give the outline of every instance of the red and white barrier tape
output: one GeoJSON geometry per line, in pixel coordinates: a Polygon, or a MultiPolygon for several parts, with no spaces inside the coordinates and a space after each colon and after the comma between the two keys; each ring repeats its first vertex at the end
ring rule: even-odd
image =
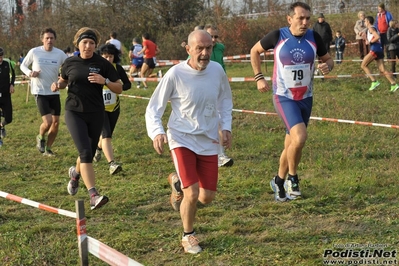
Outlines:
{"type": "Polygon", "coordinates": [[[26,84],[30,83],[30,80],[26,80],[22,81],[15,81],[14,84],[26,84]]]}
{"type": "MultiPolygon", "coordinates": [[[[359,74],[339,75],[324,75],[326,76],[320,75],[314,76],[314,78],[331,78],[329,79],[336,78],[346,78],[363,77],[367,77],[367,76],[364,72],[363,74],[359,74]]],[[[254,81],[253,77],[232,77],[227,79],[230,82],[248,82],[248,81],[252,82],[254,81]]],[[[131,81],[142,81],[157,82],[161,81],[162,78],[132,78],[132,77],[128,79],[131,81]]],[[[20,84],[29,83],[29,81],[16,81],[15,84],[20,84]]],[[[383,76],[383,74],[369,74],[372,76],[383,76]]],[[[266,80],[270,81],[272,77],[265,77],[266,80]]],[[[399,74],[399,72],[394,72],[396,73],[391,73],[394,74],[399,74]]]]}
{"type": "Polygon", "coordinates": [[[122,94],[119,95],[119,96],[131,98],[141,99],[150,100],[150,98],[148,97],[137,96],[122,94]]]}
{"type": "Polygon", "coordinates": [[[111,265],[120,266],[137,266],[142,265],[119,252],[115,250],[101,242],[91,237],[86,235],[86,219],[78,220],[76,213],[61,209],[56,208],[43,204],[24,198],[1,191],[0,192],[0,196],[13,201],[27,205],[50,212],[70,217],[76,219],[77,229],[77,234],[81,243],[86,237],[88,240],[88,248],[89,252],[95,256],[111,265]]]}
{"type": "MultiPolygon", "coordinates": [[[[339,75],[324,75],[326,76],[320,75],[314,76],[314,78],[331,78],[329,79],[338,78],[350,78],[365,77],[365,78],[369,75],[364,73],[363,74],[359,74],[339,75]]],[[[385,76],[385,74],[380,74],[381,73],[377,74],[370,74],[370,76],[385,76]]],[[[394,75],[399,74],[398,72],[393,72],[395,73],[388,73],[394,75]]]]}
{"type": "MultiPolygon", "coordinates": [[[[232,78],[228,78],[229,82],[239,82],[254,81],[254,78],[252,77],[230,77],[232,78]]],[[[162,78],[129,78],[130,81],[155,81],[159,82],[162,78]]],[[[271,78],[269,77],[265,77],[266,80],[271,80],[271,78]]]]}
{"type": "MultiPolygon", "coordinates": [[[[315,117],[311,116],[310,119],[313,120],[327,121],[332,122],[347,123],[360,125],[384,127],[393,128],[399,129],[399,125],[384,124],[369,122],[358,121],[341,119],[331,118],[315,117]]],[[[269,112],[254,111],[250,110],[238,109],[233,109],[231,110],[235,112],[248,113],[255,114],[270,115],[277,116],[277,113],[269,112]]],[[[147,97],[135,96],[122,94],[118,95],[124,97],[142,99],[149,100],[151,99],[147,97]]]]}
{"type": "Polygon", "coordinates": [[[56,208],[43,204],[27,199],[1,191],[0,192],[0,196],[13,201],[34,207],[40,209],[50,212],[70,217],[76,219],[76,213],[61,209],[56,208]]]}
{"type": "Polygon", "coordinates": [[[95,256],[103,261],[108,263],[109,265],[122,266],[138,266],[143,265],[138,262],[130,258],[115,250],[103,243],[89,236],[88,237],[88,248],[89,252],[95,256]]]}
{"type": "MultiPolygon", "coordinates": [[[[375,126],[392,128],[399,129],[399,125],[384,124],[369,122],[358,121],[341,119],[331,118],[315,117],[311,116],[310,119],[312,120],[327,121],[332,122],[347,123],[360,125],[371,126],[375,126]]],[[[268,115],[272,115],[277,116],[277,113],[265,112],[254,111],[248,110],[233,109],[233,111],[237,112],[248,113],[259,114],[268,115]]]]}

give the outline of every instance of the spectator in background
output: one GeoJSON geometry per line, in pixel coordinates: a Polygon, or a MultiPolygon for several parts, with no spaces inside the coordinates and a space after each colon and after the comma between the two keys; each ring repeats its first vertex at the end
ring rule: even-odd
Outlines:
{"type": "MultiPolygon", "coordinates": [[[[219,43],[219,37],[217,28],[214,26],[209,24],[204,27],[204,28],[210,35],[212,39],[213,48],[212,49],[211,60],[216,62],[220,64],[225,72],[227,72],[226,71],[223,58],[224,57],[224,53],[225,47],[220,41],[219,43]]],[[[233,165],[234,163],[233,159],[229,157],[225,154],[225,150],[221,142],[220,145],[218,155],[218,166],[220,167],[224,166],[228,167],[233,165]]],[[[222,132],[223,131],[219,130],[219,136],[221,140],[222,138],[222,132]]]]}
{"type": "Polygon", "coordinates": [[[336,31],[336,37],[334,41],[334,43],[336,51],[336,58],[337,64],[341,64],[343,59],[343,55],[345,48],[346,43],[345,42],[345,38],[341,35],[341,31],[336,31]]]}
{"type": "Polygon", "coordinates": [[[24,60],[24,56],[23,53],[21,53],[18,60],[17,65],[18,66],[20,66],[21,65],[23,60],[24,60]]]}
{"type": "MultiPolygon", "coordinates": [[[[396,72],[396,60],[399,59],[399,33],[398,22],[395,20],[391,20],[389,24],[390,28],[389,26],[387,33],[388,45],[389,58],[391,59],[391,72],[394,73],[396,72]]],[[[396,79],[397,74],[393,74],[396,79]]]]}
{"type": "Polygon", "coordinates": [[[113,31],[114,32],[111,32],[109,37],[111,38],[105,42],[107,43],[105,44],[111,43],[109,44],[113,44],[120,52],[120,55],[124,54],[123,53],[122,48],[122,44],[117,38],[117,33],[113,31]]]}
{"type": "Polygon", "coordinates": [[[345,5],[344,1],[342,0],[341,0],[338,2],[338,6],[337,4],[340,13],[344,13],[345,5]]]}
{"type": "Polygon", "coordinates": [[[92,210],[99,208],[108,202],[108,197],[99,194],[95,186],[95,174],[92,162],[93,158],[103,126],[104,118],[104,111],[103,86],[107,86],[111,91],[118,94],[122,92],[122,85],[119,81],[119,76],[114,66],[109,61],[94,52],[101,39],[100,35],[97,30],[86,27],[83,27],[76,32],[73,43],[81,51],[79,56],[68,57],[61,68],[61,75],[58,80],[50,86],[53,91],[64,89],[68,86],[67,97],[65,103],[65,122],[79,154],[75,166],[70,167],[68,174],[70,179],[67,186],[67,190],[70,195],[74,195],[78,192],[80,176],[82,177],[90,197],[90,205],[92,210]]]}
{"type": "MultiPolygon", "coordinates": [[[[134,73],[137,73],[137,76],[140,77],[140,73],[142,65],[144,61],[143,56],[142,54],[138,54],[138,52],[142,50],[142,46],[140,43],[140,39],[136,37],[134,38],[133,39],[132,44],[133,44],[129,51],[129,57],[131,61],[131,65],[129,71],[129,76],[133,78],[134,73]]],[[[137,84],[137,88],[140,88],[140,81],[138,81],[137,84]]]]}
{"type": "MultiPolygon", "coordinates": [[[[112,136],[120,114],[120,102],[119,95],[110,90],[108,87],[103,87],[103,95],[105,108],[103,128],[93,160],[97,163],[101,158],[101,152],[103,151],[109,166],[109,171],[111,175],[116,174],[122,170],[122,165],[114,161],[114,155],[112,145],[112,136]]],[[[125,91],[131,88],[131,83],[122,66],[118,63],[120,62],[119,51],[113,44],[106,44],[101,46],[99,50],[100,55],[109,61],[114,66],[118,73],[120,80],[123,85],[122,89],[125,91]]]]}
{"type": "Polygon", "coordinates": [[[51,89],[51,85],[58,80],[59,71],[67,56],[64,52],[54,46],[57,38],[56,32],[51,28],[47,28],[41,31],[40,37],[43,45],[31,49],[27,54],[20,67],[21,71],[31,79],[31,92],[35,97],[36,103],[42,120],[39,129],[39,133],[36,137],[36,146],[40,153],[49,156],[55,156],[51,149],[58,133],[61,110],[60,92],[53,92],[51,89]],[[46,139],[46,133],[47,135],[47,142],[46,139]]]}
{"type": "Polygon", "coordinates": [[[361,67],[369,78],[371,79],[372,83],[369,89],[371,91],[377,88],[381,83],[372,75],[371,71],[368,66],[372,61],[376,61],[379,70],[381,74],[387,78],[391,84],[390,89],[391,92],[395,92],[399,87],[399,85],[395,83],[392,74],[385,70],[384,61],[383,59],[384,57],[383,49],[381,43],[379,33],[373,25],[374,21],[373,17],[369,16],[365,17],[365,22],[368,29],[367,32],[367,40],[370,45],[370,51],[364,58],[362,62],[361,67]]]}
{"type": "Polygon", "coordinates": [[[389,58],[389,56],[387,50],[387,46],[388,42],[387,37],[387,32],[389,27],[389,23],[393,18],[392,14],[389,12],[385,10],[385,5],[384,3],[380,3],[377,8],[378,8],[378,12],[374,23],[374,27],[378,30],[380,37],[381,44],[383,51],[383,52],[387,53],[387,57],[389,58]]]}
{"type": "Polygon", "coordinates": [[[359,51],[360,59],[363,59],[365,55],[369,53],[369,46],[366,42],[366,36],[367,28],[365,24],[365,12],[363,11],[359,11],[358,14],[358,19],[355,24],[354,29],[356,36],[356,40],[358,43],[358,47],[359,51]]]}
{"type": "Polygon", "coordinates": [[[14,69],[9,61],[5,59],[3,59],[4,55],[4,50],[0,46],[0,106],[1,110],[0,115],[0,148],[3,144],[3,139],[6,135],[5,125],[12,123],[13,108],[12,107],[11,94],[14,93],[15,72],[14,69]]]}
{"type": "MultiPolygon", "coordinates": [[[[156,54],[160,52],[159,51],[158,47],[154,42],[150,40],[150,36],[149,33],[144,33],[142,36],[142,43],[143,49],[136,54],[141,55],[143,55],[144,59],[144,61],[141,70],[141,78],[145,78],[151,75],[156,66],[155,59],[156,54]]],[[[143,81],[144,89],[148,89],[147,83],[146,81],[143,81]]]]}
{"type": "Polygon", "coordinates": [[[330,26],[325,20],[324,14],[322,13],[320,13],[318,17],[318,20],[313,27],[313,30],[318,33],[321,37],[323,41],[325,46],[328,53],[330,52],[330,45],[332,41],[333,37],[332,36],[332,31],[330,26]]]}
{"type": "Polygon", "coordinates": [[[18,64],[13,60],[12,59],[10,56],[7,60],[11,65],[11,66],[15,71],[15,66],[18,64]]]}
{"type": "MultiPolygon", "coordinates": [[[[194,27],[194,31],[197,30],[203,30],[204,28],[204,26],[202,25],[198,25],[194,27]]],[[[181,44],[181,48],[182,46],[184,49],[187,44],[186,40],[185,42],[184,40],[181,44]]]]}
{"type": "Polygon", "coordinates": [[[68,57],[73,56],[73,54],[70,47],[68,46],[64,51],[64,52],[67,56],[68,57]]]}
{"type": "Polygon", "coordinates": [[[74,48],[73,56],[79,56],[80,54],[79,48],[77,47],[74,48]]]}

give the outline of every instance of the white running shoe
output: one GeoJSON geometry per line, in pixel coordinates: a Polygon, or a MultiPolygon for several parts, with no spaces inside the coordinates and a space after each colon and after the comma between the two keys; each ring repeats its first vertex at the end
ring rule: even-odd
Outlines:
{"type": "Polygon", "coordinates": [[[218,156],[218,167],[229,167],[233,165],[234,163],[233,159],[223,154],[218,156]]]}
{"type": "Polygon", "coordinates": [[[192,233],[194,234],[183,236],[182,238],[182,242],[181,242],[185,252],[187,253],[196,254],[200,253],[202,250],[202,249],[199,245],[199,240],[195,237],[195,233],[192,233]]]}

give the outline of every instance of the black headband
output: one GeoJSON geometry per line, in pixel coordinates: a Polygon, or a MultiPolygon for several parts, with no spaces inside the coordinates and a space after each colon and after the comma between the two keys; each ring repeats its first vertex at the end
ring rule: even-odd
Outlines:
{"type": "Polygon", "coordinates": [[[87,38],[92,39],[97,45],[97,37],[94,32],[90,31],[86,31],[84,32],[78,37],[77,41],[77,45],[79,45],[80,41],[83,39],[87,38]]]}

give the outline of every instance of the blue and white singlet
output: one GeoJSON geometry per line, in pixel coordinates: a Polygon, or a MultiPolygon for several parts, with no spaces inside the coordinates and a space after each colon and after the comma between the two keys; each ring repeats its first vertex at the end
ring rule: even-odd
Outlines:
{"type": "Polygon", "coordinates": [[[301,37],[292,35],[288,27],[280,28],[280,36],[274,49],[274,57],[273,86],[273,93],[282,96],[295,100],[301,100],[313,95],[312,87],[313,81],[314,66],[316,57],[317,48],[313,30],[307,30],[305,34],[301,37]]]}

